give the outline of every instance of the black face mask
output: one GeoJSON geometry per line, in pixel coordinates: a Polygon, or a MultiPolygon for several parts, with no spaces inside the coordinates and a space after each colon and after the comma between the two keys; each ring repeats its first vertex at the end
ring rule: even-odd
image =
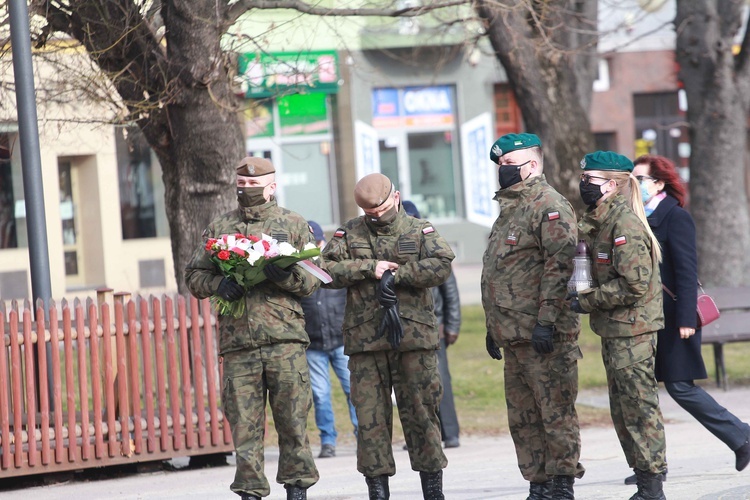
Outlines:
{"type": "Polygon", "coordinates": [[[240,206],[244,208],[247,208],[264,204],[266,200],[264,196],[264,192],[265,186],[258,186],[254,187],[237,187],[237,199],[240,206]]]}
{"type": "Polygon", "coordinates": [[[602,198],[603,194],[601,190],[601,186],[592,183],[586,184],[582,181],[579,184],[579,188],[582,201],[588,206],[595,206],[598,200],[602,198]]]}
{"type": "Polygon", "coordinates": [[[498,177],[500,188],[505,189],[522,181],[521,175],[520,173],[521,167],[530,162],[530,160],[519,165],[501,165],[498,169],[498,177]]]}
{"type": "Polygon", "coordinates": [[[372,224],[376,226],[386,226],[390,224],[395,220],[399,210],[397,204],[396,204],[379,217],[367,216],[372,224]]]}

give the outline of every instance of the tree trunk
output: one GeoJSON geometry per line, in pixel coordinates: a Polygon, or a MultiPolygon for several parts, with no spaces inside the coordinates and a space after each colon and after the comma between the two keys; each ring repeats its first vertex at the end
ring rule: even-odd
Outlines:
{"type": "Polygon", "coordinates": [[[733,39],[741,26],[742,2],[720,2],[720,9],[716,10],[716,2],[679,0],[677,4],[676,30],[677,36],[676,58],[680,66],[680,76],[687,94],[691,144],[691,171],[690,179],[691,211],[696,223],[699,261],[699,275],[704,284],[733,286],[750,284],[750,267],[746,254],[750,241],[750,221],[746,191],[744,158],[747,145],[747,120],[750,101],[750,74],[747,67],[747,51],[734,56],[732,52],[733,39]]]}
{"type": "Polygon", "coordinates": [[[596,2],[577,2],[575,8],[566,1],[541,3],[518,2],[512,6],[500,6],[497,2],[479,1],[475,4],[478,15],[485,21],[485,30],[497,57],[505,70],[522,112],[527,131],[535,133],[542,139],[544,155],[544,172],[549,182],[576,206],[580,206],[579,183],[579,164],[584,155],[593,151],[594,145],[588,114],[596,65],[595,37],[580,34],[586,31],[573,29],[596,20],[596,2]]]}

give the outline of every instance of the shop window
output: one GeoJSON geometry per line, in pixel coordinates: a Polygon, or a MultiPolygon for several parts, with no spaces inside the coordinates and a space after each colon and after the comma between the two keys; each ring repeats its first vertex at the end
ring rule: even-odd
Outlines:
{"type": "Polygon", "coordinates": [[[447,131],[430,133],[408,133],[408,142],[411,188],[411,198],[417,206],[432,218],[455,217],[457,212],[456,207],[456,188],[454,179],[452,133],[447,131]]]}
{"type": "Polygon", "coordinates": [[[509,84],[497,84],[494,88],[495,118],[496,126],[495,137],[500,137],[506,134],[520,132],[522,124],[522,117],[520,108],[517,103],[515,96],[509,84]]]}
{"type": "Polygon", "coordinates": [[[20,163],[18,159],[16,149],[17,145],[16,134],[0,133],[0,249],[15,248],[25,245],[25,224],[22,220],[25,216],[25,207],[23,197],[22,175],[20,163]],[[19,229],[23,234],[19,235],[19,229]]]}
{"type": "Polygon", "coordinates": [[[115,129],[122,228],[123,239],[162,237],[168,236],[168,232],[164,207],[164,190],[161,178],[161,169],[142,133],[137,127],[119,127],[115,129]]]}
{"type": "Polygon", "coordinates": [[[279,113],[280,129],[282,136],[292,136],[330,133],[327,104],[327,94],[317,93],[312,94],[293,94],[278,97],[277,102],[279,113]]]}
{"type": "Polygon", "coordinates": [[[681,163],[679,151],[680,143],[687,143],[688,139],[685,121],[684,112],[680,110],[678,92],[665,92],[667,93],[637,94],[633,96],[633,105],[635,117],[635,134],[636,140],[634,145],[635,157],[644,154],[656,154],[668,157],[678,165],[681,163]]]}

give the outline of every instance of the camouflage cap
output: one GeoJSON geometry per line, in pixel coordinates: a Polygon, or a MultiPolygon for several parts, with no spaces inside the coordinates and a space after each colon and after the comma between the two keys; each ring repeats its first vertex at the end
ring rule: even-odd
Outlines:
{"type": "Polygon", "coordinates": [[[596,170],[611,171],[632,172],[634,168],[633,162],[627,157],[611,151],[597,151],[588,154],[581,160],[580,165],[583,170],[596,170]]]}
{"type": "Polygon", "coordinates": [[[373,173],[364,177],[358,181],[355,187],[354,192],[355,201],[360,208],[367,209],[373,209],[378,207],[385,202],[393,191],[393,185],[390,179],[384,175],[379,173],[373,173]]]}
{"type": "Polygon", "coordinates": [[[256,177],[266,175],[275,172],[275,168],[271,162],[265,158],[248,156],[242,159],[238,166],[236,168],[236,174],[242,176],[256,177]]]}
{"type": "Polygon", "coordinates": [[[501,156],[516,150],[525,149],[533,147],[541,147],[541,141],[537,135],[528,133],[523,133],[519,134],[507,134],[497,139],[491,148],[490,154],[490,158],[494,163],[498,163],[501,156]]]}

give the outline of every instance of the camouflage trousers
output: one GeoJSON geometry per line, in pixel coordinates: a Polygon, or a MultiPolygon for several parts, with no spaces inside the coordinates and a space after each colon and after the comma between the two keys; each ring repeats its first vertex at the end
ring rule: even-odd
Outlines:
{"type": "Polygon", "coordinates": [[[259,496],[269,496],[270,488],[264,473],[264,438],[267,398],[268,398],[279,439],[279,462],[276,480],[279,484],[292,485],[307,488],[315,484],[319,478],[310,447],[306,430],[308,414],[311,408],[312,401],[305,345],[301,343],[279,343],[256,348],[230,352],[223,355],[223,404],[226,417],[230,425],[236,454],[236,471],[231,490],[239,494],[243,492],[259,496]]]}
{"type": "Polygon", "coordinates": [[[615,429],[630,468],[657,473],[665,471],[667,467],[665,432],[658,397],[658,388],[654,373],[656,337],[656,333],[648,333],[634,337],[602,338],[602,353],[609,389],[610,410],[615,429]]]}
{"type": "Polygon", "coordinates": [[[393,388],[413,470],[427,472],[438,472],[447,466],[447,460],[442,449],[441,432],[437,413],[442,394],[442,388],[437,367],[437,353],[433,349],[401,352],[388,351],[362,352],[350,355],[349,366],[351,374],[351,399],[355,407],[358,423],[357,470],[367,477],[395,474],[396,470],[392,451],[393,411],[391,392],[393,388]]]}
{"type": "Polygon", "coordinates": [[[576,341],[555,339],[555,351],[549,354],[538,354],[529,342],[504,346],[504,369],[505,392],[510,432],[514,442],[519,468],[524,478],[531,482],[545,482],[554,475],[583,476],[585,469],[579,462],[581,447],[580,429],[575,404],[578,392],[578,360],[583,357],[576,341]]]}

